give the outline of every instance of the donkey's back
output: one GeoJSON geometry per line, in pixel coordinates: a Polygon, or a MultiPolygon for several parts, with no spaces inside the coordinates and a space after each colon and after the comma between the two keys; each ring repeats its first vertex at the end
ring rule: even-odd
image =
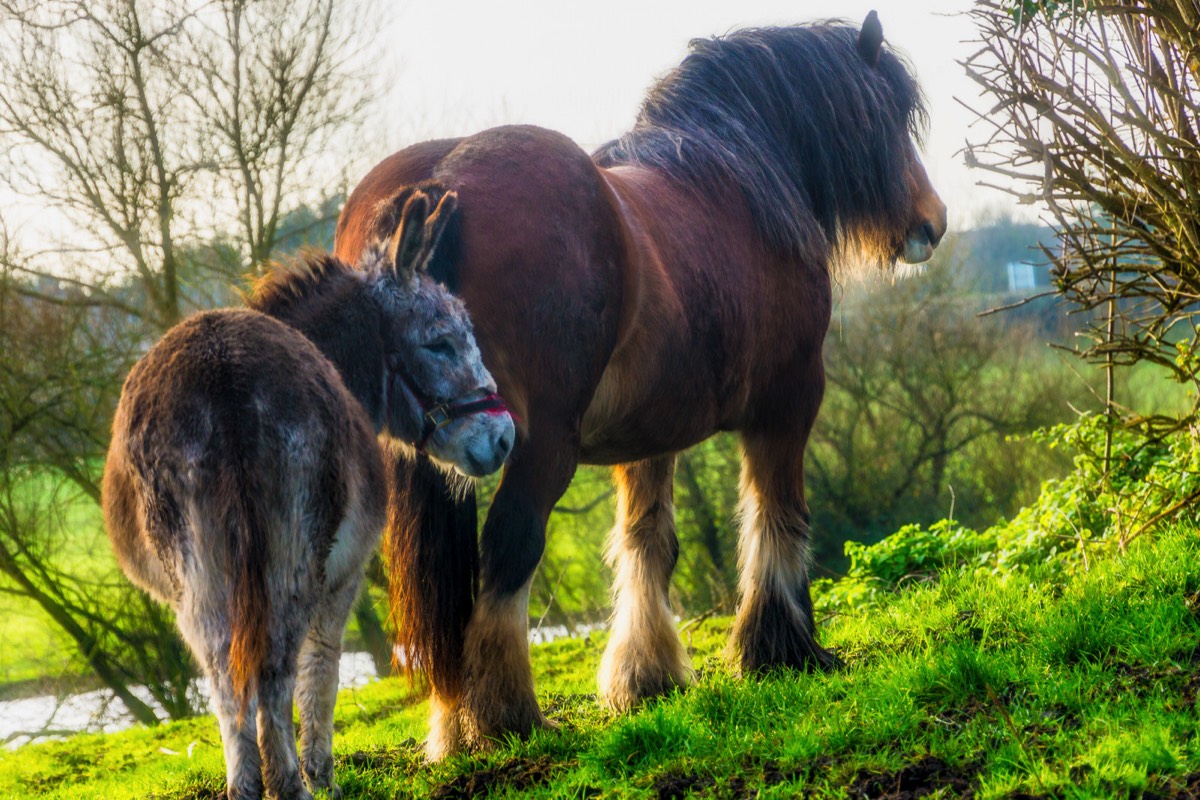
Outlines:
{"type": "Polygon", "coordinates": [[[262,739],[264,776],[272,793],[289,797],[307,796],[295,767],[297,757],[290,716],[294,684],[302,715],[305,769],[311,782],[328,786],[333,774],[328,731],[310,729],[329,716],[336,690],[337,657],[344,621],[356,594],[363,566],[381,530],[386,497],[382,462],[373,427],[331,363],[298,331],[257,311],[229,310],[197,314],[174,328],[133,368],[117,410],[105,474],[104,501],[108,529],[122,567],[133,580],[176,609],[180,629],[210,678],[225,747],[231,797],[261,795],[258,739],[262,739]]]}

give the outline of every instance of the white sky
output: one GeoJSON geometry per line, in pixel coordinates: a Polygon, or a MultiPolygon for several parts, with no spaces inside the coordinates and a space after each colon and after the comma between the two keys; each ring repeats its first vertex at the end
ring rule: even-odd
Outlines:
{"type": "MultiPolygon", "coordinates": [[[[972,117],[954,98],[980,106],[978,90],[956,62],[973,52],[974,29],[966,13],[972,0],[742,0],[521,0],[517,2],[400,0],[377,30],[363,29],[365,41],[374,37],[368,56],[383,82],[381,104],[367,116],[374,121],[356,138],[324,156],[322,165],[344,175],[347,190],[377,161],[405,145],[431,138],[463,135],[504,123],[529,123],[563,131],[588,151],[631,128],[648,86],[685,57],[688,39],[721,34],[744,26],[784,24],[839,16],[858,25],[872,7],[879,12],[887,42],[911,60],[931,110],[924,157],[931,179],[948,206],[951,229],[965,229],[996,215],[1034,216],[1032,209],[1017,209],[1009,195],[974,185],[984,176],[966,169],[961,153],[972,117]]],[[[11,232],[27,244],[55,243],[73,229],[66,219],[0,187],[0,206],[11,232]]]]}
{"type": "MultiPolygon", "coordinates": [[[[965,13],[971,0],[841,0],[694,0],[685,3],[660,0],[606,0],[600,4],[559,0],[526,0],[516,3],[470,0],[442,3],[406,1],[399,6],[378,40],[389,54],[378,61],[386,76],[387,131],[360,143],[364,169],[384,155],[412,142],[444,136],[457,136],[502,123],[531,123],[562,131],[589,150],[630,128],[647,87],[684,57],[688,40],[753,25],[786,24],[834,16],[860,23],[870,9],[878,10],[887,42],[911,59],[932,112],[924,159],[930,176],[949,208],[951,228],[970,227],[993,213],[1011,213],[1014,202],[998,191],[974,187],[981,176],[965,168],[961,152],[972,116],[955,101],[955,96],[977,106],[978,91],[956,62],[972,53],[973,26],[965,13]]],[[[349,172],[351,186],[361,175],[349,172]]]]}

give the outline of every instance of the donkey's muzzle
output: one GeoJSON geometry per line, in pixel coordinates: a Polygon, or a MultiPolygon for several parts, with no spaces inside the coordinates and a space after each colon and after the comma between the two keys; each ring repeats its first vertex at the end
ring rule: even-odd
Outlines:
{"type": "Polygon", "coordinates": [[[482,477],[496,471],[502,467],[510,454],[515,441],[515,427],[511,415],[505,411],[483,413],[473,426],[478,430],[464,450],[462,459],[457,465],[460,470],[471,477],[482,477]]]}

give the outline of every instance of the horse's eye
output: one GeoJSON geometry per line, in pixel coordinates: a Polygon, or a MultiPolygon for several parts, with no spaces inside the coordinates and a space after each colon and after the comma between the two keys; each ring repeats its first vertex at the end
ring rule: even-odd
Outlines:
{"type": "Polygon", "coordinates": [[[424,349],[429,352],[436,355],[446,357],[455,357],[455,346],[446,338],[440,338],[424,345],[424,349]]]}

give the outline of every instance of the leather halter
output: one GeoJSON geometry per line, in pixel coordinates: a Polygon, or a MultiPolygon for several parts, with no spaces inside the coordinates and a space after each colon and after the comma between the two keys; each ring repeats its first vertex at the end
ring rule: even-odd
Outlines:
{"type": "Polygon", "coordinates": [[[508,413],[508,408],[503,398],[493,391],[480,399],[467,402],[456,402],[451,399],[433,398],[420,389],[404,365],[402,359],[394,354],[389,354],[387,361],[391,374],[402,383],[417,401],[422,413],[422,429],[419,440],[415,444],[417,451],[424,454],[427,443],[437,431],[454,420],[480,413],[508,413]]]}

